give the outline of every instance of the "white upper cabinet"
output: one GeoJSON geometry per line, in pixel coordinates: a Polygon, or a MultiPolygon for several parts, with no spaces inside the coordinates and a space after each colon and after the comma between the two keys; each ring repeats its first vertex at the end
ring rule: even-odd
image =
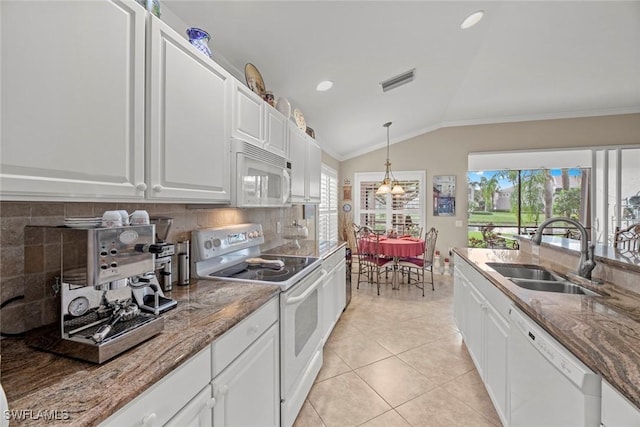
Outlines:
{"type": "Polygon", "coordinates": [[[2,89],[0,191],[3,200],[68,200],[141,199],[147,186],[144,181],[144,124],[145,10],[133,0],[57,2],[2,1],[0,5],[0,26],[2,59],[1,80],[2,89]]]}
{"type": "Polygon", "coordinates": [[[286,158],[289,154],[287,140],[287,120],[282,114],[267,104],[257,95],[239,81],[234,79],[232,101],[232,128],[231,133],[232,137],[243,140],[286,158]]]}
{"type": "Polygon", "coordinates": [[[265,103],[258,95],[254,93],[247,87],[236,80],[233,85],[232,110],[233,108],[232,121],[232,136],[261,147],[264,145],[265,137],[265,103]]]}
{"type": "Polygon", "coordinates": [[[149,97],[148,108],[147,163],[149,187],[146,198],[155,199],[219,202],[230,202],[230,174],[229,129],[227,115],[231,76],[162,21],[150,15],[148,71],[148,89],[149,97]]]}
{"type": "Polygon", "coordinates": [[[310,137],[305,133],[299,129],[293,123],[289,123],[289,146],[292,174],[292,202],[305,203],[320,203],[321,162],[321,150],[318,144],[310,137]]]}
{"type": "Polygon", "coordinates": [[[288,134],[287,119],[278,111],[269,105],[265,103],[265,149],[271,152],[279,155],[285,158],[289,158],[288,134]]]}
{"type": "Polygon", "coordinates": [[[307,136],[307,165],[308,187],[308,197],[310,201],[319,203],[321,198],[321,163],[322,151],[320,147],[313,138],[307,136]]]}

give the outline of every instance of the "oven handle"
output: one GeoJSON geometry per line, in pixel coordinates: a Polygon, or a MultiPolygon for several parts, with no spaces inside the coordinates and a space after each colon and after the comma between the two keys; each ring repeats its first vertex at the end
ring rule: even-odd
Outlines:
{"type": "Polygon", "coordinates": [[[327,274],[327,271],[323,269],[319,278],[305,291],[299,296],[295,297],[287,298],[284,305],[291,305],[296,304],[306,299],[319,285],[327,274]]]}

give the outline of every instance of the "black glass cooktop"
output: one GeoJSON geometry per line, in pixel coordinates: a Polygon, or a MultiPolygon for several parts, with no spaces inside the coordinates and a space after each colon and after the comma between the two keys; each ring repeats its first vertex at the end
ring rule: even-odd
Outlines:
{"type": "Polygon", "coordinates": [[[250,264],[246,262],[241,262],[217,272],[210,274],[211,277],[224,278],[230,278],[238,280],[259,281],[278,282],[282,282],[286,281],[316,261],[319,258],[275,255],[262,255],[258,257],[267,260],[281,260],[285,265],[281,267],[272,263],[266,263],[263,265],[250,264]]]}

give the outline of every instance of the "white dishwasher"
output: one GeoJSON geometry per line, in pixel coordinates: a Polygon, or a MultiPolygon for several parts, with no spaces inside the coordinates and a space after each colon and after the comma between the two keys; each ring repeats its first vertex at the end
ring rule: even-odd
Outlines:
{"type": "Polygon", "coordinates": [[[516,308],[512,306],[510,310],[511,326],[509,334],[509,350],[508,357],[510,380],[510,422],[513,427],[529,426],[534,427],[567,427],[574,426],[587,427],[600,425],[601,401],[601,377],[588,368],[539,326],[516,308]]]}

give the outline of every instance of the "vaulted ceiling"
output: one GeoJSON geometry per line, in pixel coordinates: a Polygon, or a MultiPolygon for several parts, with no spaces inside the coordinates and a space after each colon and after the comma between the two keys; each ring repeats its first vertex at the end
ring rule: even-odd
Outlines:
{"type": "Polygon", "coordinates": [[[341,161],[386,145],[385,122],[393,121],[390,131],[392,143],[445,126],[525,120],[640,112],[640,1],[628,1],[252,1],[161,0],[164,5],[187,25],[204,29],[211,34],[210,46],[214,56],[243,77],[245,63],[252,63],[259,69],[268,90],[288,99],[293,107],[301,110],[324,150],[341,161]],[[414,68],[416,73],[413,82],[384,93],[379,83],[414,68]],[[465,17],[476,10],[485,10],[484,18],[474,27],[461,31],[460,24],[465,17]],[[316,91],[317,82],[328,79],[334,82],[333,88],[325,92],[316,91]]]}

